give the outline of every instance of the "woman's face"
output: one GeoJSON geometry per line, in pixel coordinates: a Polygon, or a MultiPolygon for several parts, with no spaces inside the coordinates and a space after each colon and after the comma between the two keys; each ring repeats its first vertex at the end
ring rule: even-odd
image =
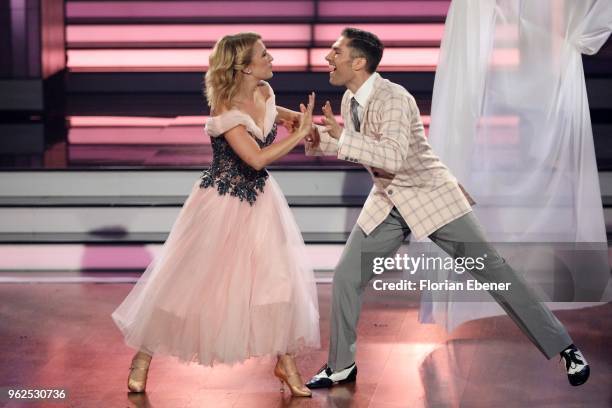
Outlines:
{"type": "Polygon", "coordinates": [[[253,48],[253,53],[252,60],[251,64],[247,67],[247,71],[250,70],[253,77],[259,80],[267,80],[273,76],[272,68],[272,64],[273,58],[268,52],[264,44],[261,40],[257,40],[253,48]]]}

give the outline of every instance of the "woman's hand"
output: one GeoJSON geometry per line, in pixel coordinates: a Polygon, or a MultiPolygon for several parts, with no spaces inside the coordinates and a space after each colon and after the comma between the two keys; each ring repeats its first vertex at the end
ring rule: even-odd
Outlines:
{"type": "Polygon", "coordinates": [[[304,104],[300,104],[301,117],[300,119],[298,131],[305,137],[311,134],[313,126],[312,119],[312,115],[314,107],[315,99],[315,94],[313,91],[308,97],[308,103],[306,107],[304,104]]]}

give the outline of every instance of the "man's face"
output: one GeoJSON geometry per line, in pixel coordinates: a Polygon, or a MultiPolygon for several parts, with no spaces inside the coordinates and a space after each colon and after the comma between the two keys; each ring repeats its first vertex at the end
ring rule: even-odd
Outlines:
{"type": "Polygon", "coordinates": [[[344,86],[355,77],[355,72],[352,67],[354,58],[351,55],[352,50],[348,45],[351,40],[342,36],[332,45],[330,52],[324,57],[329,64],[330,74],[330,83],[335,86],[344,86]]]}

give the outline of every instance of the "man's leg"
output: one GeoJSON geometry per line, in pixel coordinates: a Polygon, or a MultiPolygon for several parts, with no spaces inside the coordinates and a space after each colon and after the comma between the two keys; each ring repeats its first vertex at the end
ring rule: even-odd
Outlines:
{"type": "Polygon", "coordinates": [[[334,271],[330,331],[330,343],[328,361],[328,366],[332,371],[341,370],[353,364],[355,360],[356,340],[356,330],[361,308],[361,295],[368,282],[373,278],[372,267],[362,267],[362,255],[389,256],[395,254],[410,231],[407,225],[397,210],[394,207],[388,217],[370,235],[366,236],[359,226],[355,225],[346,244],[339,262],[334,271]]]}
{"type": "Polygon", "coordinates": [[[468,213],[441,228],[430,235],[430,239],[439,246],[452,257],[485,257],[485,266],[482,270],[474,269],[469,273],[480,282],[501,283],[510,283],[510,291],[488,291],[493,297],[525,334],[548,359],[552,358],[573,343],[571,338],[564,327],[535,293],[528,286],[522,277],[516,273],[487,241],[478,221],[473,213],[468,213]]]}

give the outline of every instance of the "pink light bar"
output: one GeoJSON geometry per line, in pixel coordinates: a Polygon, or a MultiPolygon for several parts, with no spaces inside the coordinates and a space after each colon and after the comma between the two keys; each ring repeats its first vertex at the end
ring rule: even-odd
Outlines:
{"type": "MultiPolygon", "coordinates": [[[[69,19],[90,18],[125,18],[129,19],[148,18],[221,18],[244,17],[313,17],[315,13],[314,1],[234,1],[228,2],[210,1],[77,1],[67,0],[66,5],[66,14],[69,19]]],[[[319,1],[317,14],[321,17],[340,17],[344,18],[359,17],[445,17],[450,4],[450,0],[431,0],[427,1],[319,1]]]]}
{"type": "MultiPolygon", "coordinates": [[[[112,50],[108,49],[90,50],[81,50],[77,49],[67,51],[69,69],[76,71],[193,71],[203,71],[207,66],[211,49],[126,49],[112,50]]],[[[275,71],[289,70],[303,71],[307,69],[307,62],[308,54],[306,49],[275,49],[270,51],[274,58],[275,71]]]]}
{"type": "Polygon", "coordinates": [[[478,120],[477,127],[486,127],[490,126],[497,127],[518,127],[520,124],[520,118],[517,116],[483,116],[478,120]]]}
{"type": "Polygon", "coordinates": [[[352,2],[342,1],[323,1],[319,2],[319,16],[326,17],[405,17],[423,17],[428,16],[445,17],[448,11],[450,4],[450,0],[444,1],[356,1],[352,2]]]}
{"type": "Polygon", "coordinates": [[[69,143],[73,145],[84,145],[88,144],[105,145],[191,145],[196,144],[200,145],[209,144],[209,140],[201,124],[197,126],[163,127],[116,126],[110,127],[77,127],[69,129],[68,136],[69,143]]]}
{"type": "Polygon", "coordinates": [[[213,24],[207,25],[199,24],[181,24],[159,25],[145,24],[139,25],[119,24],[117,25],[68,25],[66,29],[67,41],[70,47],[80,43],[91,44],[127,44],[168,43],[172,44],[181,43],[215,43],[218,39],[227,34],[248,31],[253,31],[262,35],[264,41],[301,42],[310,42],[310,26],[306,24],[213,24]]]}
{"type": "MultiPolygon", "coordinates": [[[[107,49],[93,50],[77,50],[68,50],[68,66],[71,70],[78,71],[197,71],[204,70],[207,66],[210,49],[129,49],[111,50],[107,49]]],[[[384,71],[401,70],[414,71],[419,70],[434,71],[438,60],[439,48],[390,48],[385,51],[380,69],[384,71]]],[[[279,71],[307,71],[308,55],[309,50],[313,71],[323,71],[327,69],[327,64],[324,58],[329,49],[275,49],[269,50],[274,57],[274,70],[279,71]]]]}
{"type": "Polygon", "coordinates": [[[517,145],[520,141],[520,118],[517,116],[507,115],[509,116],[486,116],[479,119],[477,126],[480,130],[485,130],[476,132],[476,139],[477,143],[492,145],[517,145]]]}
{"type": "Polygon", "coordinates": [[[68,137],[69,143],[82,145],[86,144],[133,145],[172,145],[205,144],[209,142],[203,129],[208,116],[182,116],[165,118],[161,117],[134,117],[112,116],[72,116],[68,118],[70,126],[68,137]]]}
{"type": "Polygon", "coordinates": [[[501,24],[496,27],[495,36],[495,45],[497,48],[502,47],[515,47],[519,40],[519,26],[514,24],[501,24]]]}
{"type": "MultiPolygon", "coordinates": [[[[66,30],[68,45],[72,47],[84,44],[88,46],[110,44],[118,45],[141,44],[186,44],[212,44],[225,34],[247,31],[253,31],[261,34],[265,42],[270,44],[277,43],[311,43],[311,26],[307,24],[138,24],[110,24],[108,25],[67,25],[66,30]]],[[[444,24],[350,24],[351,26],[376,33],[386,44],[416,45],[421,44],[439,45],[443,35],[444,29],[444,24]]],[[[346,24],[316,24],[314,28],[314,40],[320,44],[331,45],[339,36],[346,24]]]]}
{"type": "MultiPolygon", "coordinates": [[[[204,130],[204,125],[209,116],[181,116],[173,118],[147,117],[92,116],[72,116],[68,118],[70,125],[68,137],[69,143],[75,145],[85,145],[89,144],[102,145],[187,145],[191,144],[204,145],[210,143],[209,138],[204,130]]],[[[279,126],[278,139],[283,139],[288,135],[284,127],[279,126]]],[[[318,124],[322,123],[322,116],[316,114],[313,118],[314,123],[318,124]]],[[[427,129],[430,121],[430,116],[424,115],[422,119],[424,124],[427,129]]],[[[337,114],[336,119],[339,123],[343,124],[342,118],[337,114]]]]}
{"type": "Polygon", "coordinates": [[[513,68],[517,67],[520,63],[520,51],[515,48],[509,48],[505,49],[495,49],[491,58],[492,65],[499,68],[513,68]]]}
{"type": "MultiPolygon", "coordinates": [[[[199,116],[181,116],[165,118],[161,117],[146,117],[124,116],[69,116],[68,120],[70,127],[112,127],[116,126],[129,127],[149,127],[172,126],[177,126],[204,125],[210,116],[199,116]]],[[[503,125],[517,125],[518,118],[514,117],[504,117],[495,122],[491,123],[503,125]]],[[[428,126],[430,122],[430,115],[421,115],[424,125],[428,126]]],[[[323,115],[314,115],[312,120],[316,123],[320,123],[322,119],[323,115]]],[[[341,115],[336,115],[335,118],[340,124],[344,124],[341,115]]]]}
{"type": "MultiPolygon", "coordinates": [[[[4,271],[19,271],[23,270],[44,271],[39,274],[15,272],[9,276],[5,272],[0,278],[4,284],[14,275],[16,281],[25,282],[39,281],[46,282],[52,282],[56,280],[60,282],[70,281],[73,276],[76,281],[89,278],[84,274],[79,274],[78,278],[69,272],[88,268],[95,269],[116,270],[121,274],[119,279],[131,279],[135,282],[140,274],[133,274],[126,276],[125,269],[138,268],[144,270],[156,256],[159,256],[163,248],[162,244],[151,244],[143,245],[139,244],[125,245],[101,244],[29,244],[3,244],[0,248],[0,268],[4,271]],[[66,272],[67,277],[58,277],[58,273],[48,274],[51,270],[66,272]]],[[[312,261],[313,266],[319,269],[328,269],[333,268],[340,256],[343,245],[308,245],[306,249],[308,256],[312,261]]],[[[104,279],[113,279],[116,275],[104,273],[104,279]]]]}
{"type": "MultiPolygon", "coordinates": [[[[439,48],[389,48],[384,51],[382,60],[379,69],[381,71],[435,71],[439,56],[439,48]]],[[[314,71],[327,71],[328,65],[324,58],[330,50],[318,48],[310,50],[311,63],[314,71]]]]}
{"type": "MultiPolygon", "coordinates": [[[[68,51],[68,68],[74,71],[177,71],[181,72],[192,71],[203,71],[207,66],[210,49],[129,49],[111,50],[107,49],[93,50],[84,50],[74,49],[68,51]]],[[[434,71],[439,57],[439,48],[390,48],[386,50],[380,65],[380,71],[407,70],[405,71],[434,71]]],[[[274,57],[274,70],[279,71],[307,71],[308,49],[271,49],[271,53],[274,57]]],[[[328,68],[324,58],[329,49],[311,49],[310,54],[313,71],[324,71],[328,68]]],[[[504,52],[500,52],[494,60],[497,65],[516,65],[518,61],[518,50],[509,50],[504,52]]]]}
{"type": "MultiPolygon", "coordinates": [[[[444,24],[348,24],[352,27],[361,29],[375,33],[386,45],[394,43],[400,43],[404,45],[411,44],[435,44],[439,45],[443,36],[444,28],[444,24]]],[[[315,41],[318,43],[328,43],[331,45],[338,37],[347,24],[318,24],[314,28],[315,41]]]]}
{"type": "Polygon", "coordinates": [[[197,125],[203,125],[209,116],[186,116],[170,117],[166,118],[162,117],[145,117],[123,116],[69,116],[68,120],[71,127],[111,127],[115,126],[130,127],[149,127],[172,126],[197,125]]]}
{"type": "Polygon", "coordinates": [[[134,19],[143,18],[198,18],[223,17],[227,18],[236,17],[308,17],[314,14],[314,1],[294,1],[288,0],[281,3],[276,1],[230,1],[226,2],[216,1],[66,1],[66,15],[68,19],[75,18],[130,18],[134,19]]]}
{"type": "Polygon", "coordinates": [[[59,269],[64,271],[90,267],[98,267],[102,266],[108,268],[141,268],[152,260],[154,255],[149,249],[160,245],[148,245],[144,246],[138,245],[130,246],[67,244],[46,244],[22,245],[11,244],[0,247],[0,269],[18,270],[22,268],[37,270],[43,269],[48,270],[59,269]]]}

